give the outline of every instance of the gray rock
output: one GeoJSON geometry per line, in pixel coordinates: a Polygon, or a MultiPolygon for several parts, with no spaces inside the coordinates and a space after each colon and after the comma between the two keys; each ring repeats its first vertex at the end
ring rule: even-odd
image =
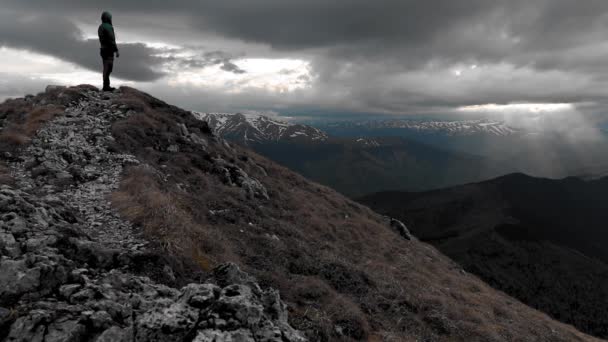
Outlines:
{"type": "Polygon", "coordinates": [[[77,320],[68,320],[63,318],[59,320],[54,322],[48,326],[48,330],[44,338],[44,342],[78,342],[82,340],[86,333],[86,329],[84,325],[80,324],[77,320]]]}
{"type": "Polygon", "coordinates": [[[62,297],[66,299],[68,299],[82,287],[80,284],[67,284],[65,285],[64,285],[59,288],[59,292],[62,297]]]}
{"type": "Polygon", "coordinates": [[[204,330],[199,332],[193,341],[194,342],[254,342],[256,341],[250,331],[243,329],[239,329],[235,331],[230,331],[212,330],[204,330]]]}
{"type": "Polygon", "coordinates": [[[200,136],[194,133],[191,133],[189,136],[191,141],[196,144],[199,145],[204,151],[208,147],[208,143],[207,140],[200,136]]]}
{"type": "Polygon", "coordinates": [[[44,336],[47,329],[47,324],[50,323],[50,316],[48,312],[40,310],[33,310],[25,316],[20,317],[11,325],[9,333],[6,339],[7,341],[16,342],[44,342],[44,336]]]}
{"type": "Polygon", "coordinates": [[[89,319],[93,327],[98,330],[102,330],[109,327],[113,324],[113,319],[111,315],[107,312],[102,310],[103,311],[98,311],[92,314],[89,319]]]}
{"type": "Polygon", "coordinates": [[[11,303],[27,292],[34,292],[40,285],[41,272],[40,267],[29,268],[25,260],[4,260],[0,261],[0,305],[11,303]]]}
{"type": "Polygon", "coordinates": [[[120,328],[116,326],[113,326],[106,330],[99,336],[97,338],[94,342],[124,342],[131,341],[129,337],[130,333],[128,330],[120,328]]]}
{"type": "Polygon", "coordinates": [[[219,296],[220,288],[212,284],[189,284],[181,290],[182,292],[182,296],[180,299],[191,306],[201,309],[207,307],[211,303],[219,296]]]}
{"type": "Polygon", "coordinates": [[[20,246],[17,242],[14,237],[12,233],[4,232],[0,231],[0,253],[15,258],[19,257],[21,255],[21,251],[20,246]]]}
{"type": "Polygon", "coordinates": [[[392,228],[396,230],[404,239],[408,240],[412,240],[414,238],[413,237],[404,223],[396,219],[392,218],[390,220],[390,224],[392,228]]]}
{"type": "Polygon", "coordinates": [[[137,331],[135,341],[159,341],[182,341],[185,337],[195,326],[199,317],[199,310],[182,303],[175,303],[165,308],[158,307],[144,314],[138,319],[136,331],[137,331]]]}
{"type": "Polygon", "coordinates": [[[239,167],[220,158],[214,158],[214,172],[220,175],[220,179],[226,184],[234,186],[238,186],[244,189],[246,194],[250,198],[256,198],[270,199],[267,190],[263,184],[256,179],[250,176],[239,167]]]}
{"type": "Polygon", "coordinates": [[[189,132],[185,124],[181,123],[178,123],[177,125],[180,130],[180,134],[183,136],[187,137],[189,136],[189,132]]]}
{"type": "Polygon", "coordinates": [[[15,213],[9,213],[2,216],[2,221],[5,222],[5,225],[12,234],[17,235],[21,235],[27,231],[26,221],[15,213]]]}

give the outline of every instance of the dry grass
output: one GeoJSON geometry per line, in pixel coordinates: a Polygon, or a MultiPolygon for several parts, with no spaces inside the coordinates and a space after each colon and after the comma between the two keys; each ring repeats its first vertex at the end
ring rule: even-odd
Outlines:
{"type": "Polygon", "coordinates": [[[51,120],[57,115],[63,112],[64,108],[52,105],[47,107],[37,108],[27,108],[18,119],[4,127],[0,134],[0,146],[4,147],[8,152],[20,146],[27,144],[43,124],[51,120]]]}
{"type": "Polygon", "coordinates": [[[29,137],[33,136],[40,127],[45,123],[53,119],[57,115],[63,112],[64,108],[54,105],[41,108],[36,108],[31,111],[27,113],[21,128],[24,134],[29,137]]]}
{"type": "Polygon", "coordinates": [[[2,129],[0,133],[0,148],[4,151],[13,151],[21,146],[27,144],[45,122],[47,122],[63,112],[65,107],[57,103],[49,103],[41,106],[38,101],[45,99],[45,101],[55,99],[57,99],[50,94],[43,93],[28,101],[24,99],[15,99],[6,101],[0,105],[0,121],[2,129]]]}
{"type": "Polygon", "coordinates": [[[0,134],[0,144],[13,147],[25,145],[32,139],[20,131],[18,128],[14,128],[9,126],[7,129],[3,130],[0,134]]]}
{"type": "Polygon", "coordinates": [[[128,170],[127,175],[122,181],[119,191],[115,191],[111,196],[111,202],[126,219],[142,227],[147,235],[159,243],[162,249],[174,255],[184,255],[189,257],[202,269],[209,272],[217,262],[206,254],[207,244],[203,242],[211,240],[206,234],[208,229],[193,221],[188,209],[181,198],[168,189],[162,187],[160,178],[150,170],[144,167],[134,167],[128,170]]]}

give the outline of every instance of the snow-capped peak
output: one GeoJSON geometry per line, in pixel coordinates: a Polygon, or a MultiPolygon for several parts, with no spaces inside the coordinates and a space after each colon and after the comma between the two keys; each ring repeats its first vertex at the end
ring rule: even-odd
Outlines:
{"type": "Polygon", "coordinates": [[[288,122],[269,117],[265,115],[256,113],[238,113],[234,114],[222,113],[203,113],[193,112],[194,115],[201,120],[206,121],[213,130],[219,135],[231,140],[235,140],[244,144],[294,140],[325,141],[328,137],[326,133],[314,127],[288,122]]]}

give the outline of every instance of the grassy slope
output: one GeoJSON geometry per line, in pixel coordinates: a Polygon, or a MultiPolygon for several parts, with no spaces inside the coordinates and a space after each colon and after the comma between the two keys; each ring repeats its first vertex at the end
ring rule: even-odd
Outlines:
{"type": "Polygon", "coordinates": [[[486,285],[477,278],[462,271],[460,267],[426,243],[404,241],[387,224],[383,217],[327,188],[314,183],[245,149],[228,147],[210,136],[206,126],[178,108],[170,106],[132,89],[123,88],[121,102],[138,113],[114,125],[115,149],[134,154],[149,166],[131,168],[112,200],[124,215],[142,226],[150,238],[158,240],[167,251],[196,262],[202,270],[217,262],[235,261],[257,277],[263,284],[278,288],[290,307],[292,324],[308,333],[312,340],[478,341],[588,341],[593,339],[530,308],[486,285]],[[213,158],[219,156],[235,164],[266,185],[270,200],[248,198],[241,189],[223,184],[214,167],[213,158]],[[183,123],[209,141],[208,153],[181,137],[176,123],[183,123]],[[179,145],[179,152],[167,151],[169,145],[179,145]]]}
{"type": "Polygon", "coordinates": [[[418,237],[430,243],[493,286],[558,319],[574,325],[583,331],[604,337],[608,336],[608,263],[608,255],[603,247],[608,237],[605,224],[608,219],[608,204],[604,199],[608,186],[608,179],[586,182],[572,178],[557,180],[533,178],[518,173],[490,181],[424,193],[381,193],[368,196],[360,200],[380,212],[404,219],[418,237]]]}

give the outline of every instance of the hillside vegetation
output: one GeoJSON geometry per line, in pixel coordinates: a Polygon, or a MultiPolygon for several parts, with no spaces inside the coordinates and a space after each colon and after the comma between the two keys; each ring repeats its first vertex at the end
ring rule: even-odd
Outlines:
{"type": "MultiPolygon", "coordinates": [[[[124,169],[118,175],[117,187],[107,194],[109,211],[116,210],[121,219],[147,242],[146,250],[172,259],[157,266],[151,262],[138,270],[154,280],[176,287],[179,282],[207,278],[218,265],[231,261],[256,278],[262,289],[276,288],[289,311],[289,324],[314,341],[590,341],[594,339],[533,309],[490,287],[427,244],[405,239],[390,225],[390,220],[324,186],[319,185],[244,148],[232,145],[211,133],[206,123],[196,119],[192,114],[131,88],[121,90],[85,107],[109,119],[111,136],[91,132],[91,139],[103,140],[104,158],[95,160],[96,168],[78,168],[65,174],[54,168],[65,162],[70,171],[70,159],[51,164],[21,163],[19,158],[27,158],[28,139],[22,139],[6,157],[7,167],[23,167],[18,180],[33,177],[33,182],[50,183],[62,191],[71,187],[103,170],[115,170],[107,160],[120,159],[124,169]]],[[[49,103],[60,105],[61,112],[49,118],[45,125],[65,116],[92,91],[89,87],[51,90],[34,101],[34,109],[49,103]],[[71,96],[65,104],[60,103],[67,96],[71,96]]],[[[4,128],[22,122],[31,114],[29,105],[21,107],[23,100],[12,100],[0,106],[0,119],[4,128]]],[[[86,214],[81,222],[91,234],[105,228],[90,223],[96,216],[86,214]]],[[[280,319],[287,315],[279,312],[276,325],[287,331],[280,319]]],[[[74,130],[89,130],[84,126],[75,125],[74,130]]]]}

